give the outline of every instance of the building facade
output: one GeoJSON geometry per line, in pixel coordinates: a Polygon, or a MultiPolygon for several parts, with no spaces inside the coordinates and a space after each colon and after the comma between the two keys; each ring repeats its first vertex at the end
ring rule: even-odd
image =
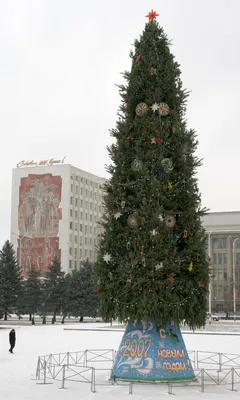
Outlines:
{"type": "Polygon", "coordinates": [[[75,268],[79,268],[81,261],[88,259],[93,262],[97,258],[95,249],[100,228],[98,224],[103,212],[102,199],[102,186],[104,179],[67,164],[62,164],[60,160],[56,160],[57,165],[54,165],[54,160],[50,160],[52,165],[41,165],[45,162],[35,163],[26,163],[21,167],[13,169],[12,177],[11,237],[11,241],[17,249],[18,259],[25,277],[32,268],[39,270],[42,276],[55,257],[61,260],[63,271],[68,272],[75,268]],[[24,166],[29,164],[33,166],[24,166]]]}
{"type": "Polygon", "coordinates": [[[218,212],[214,213],[209,213],[203,217],[203,224],[206,231],[207,239],[207,248],[208,254],[211,260],[211,280],[208,303],[209,301],[209,310],[213,312],[220,312],[231,313],[240,315],[240,212],[218,212]]]}

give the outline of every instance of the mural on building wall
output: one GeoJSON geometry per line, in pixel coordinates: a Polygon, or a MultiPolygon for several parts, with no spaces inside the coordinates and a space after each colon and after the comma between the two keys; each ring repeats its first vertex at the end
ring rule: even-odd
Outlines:
{"type": "Polygon", "coordinates": [[[59,238],[59,222],[62,218],[62,211],[59,207],[61,200],[62,182],[62,178],[49,173],[42,175],[32,174],[21,179],[19,191],[18,222],[19,235],[18,244],[18,249],[19,261],[25,275],[33,268],[39,270],[42,276],[46,272],[47,268],[55,257],[60,259],[59,238]]]}

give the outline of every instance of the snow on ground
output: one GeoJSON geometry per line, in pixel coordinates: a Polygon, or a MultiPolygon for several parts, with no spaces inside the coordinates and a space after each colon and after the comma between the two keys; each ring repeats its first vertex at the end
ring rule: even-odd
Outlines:
{"type": "MultiPolygon", "coordinates": [[[[37,384],[38,381],[34,380],[38,356],[52,353],[73,352],[88,349],[117,349],[123,334],[119,331],[95,331],[65,330],[63,325],[47,326],[15,326],[17,340],[15,352],[12,356],[8,351],[9,347],[8,338],[10,326],[0,326],[0,400],[7,400],[49,400],[76,400],[83,399],[90,400],[94,399],[98,400],[125,399],[131,396],[132,399],[144,400],[157,399],[168,396],[167,386],[145,385],[138,386],[134,385],[132,395],[128,394],[129,386],[96,386],[96,393],[91,393],[89,384],[67,382],[67,389],[60,389],[60,382],[53,381],[50,385],[37,384]]],[[[204,335],[185,334],[184,339],[188,350],[201,350],[240,354],[240,336],[204,335]]],[[[230,391],[230,385],[220,386],[206,387],[206,393],[200,393],[200,388],[172,388],[176,399],[197,399],[201,396],[205,400],[220,398],[229,400],[239,398],[239,393],[230,391]]],[[[67,325],[66,328],[99,328],[107,324],[81,324],[67,325]]]]}

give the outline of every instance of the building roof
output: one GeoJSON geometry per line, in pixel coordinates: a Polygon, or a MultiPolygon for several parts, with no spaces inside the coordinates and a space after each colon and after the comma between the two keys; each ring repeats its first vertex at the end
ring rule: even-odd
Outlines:
{"type": "Polygon", "coordinates": [[[204,228],[208,231],[214,230],[215,231],[219,230],[234,231],[239,231],[240,233],[240,211],[230,211],[226,212],[211,212],[206,214],[203,218],[203,222],[204,228]]]}

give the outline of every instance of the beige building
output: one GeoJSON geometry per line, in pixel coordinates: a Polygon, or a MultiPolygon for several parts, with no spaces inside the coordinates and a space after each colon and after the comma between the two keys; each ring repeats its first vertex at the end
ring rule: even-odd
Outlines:
{"type": "Polygon", "coordinates": [[[12,244],[16,245],[19,262],[25,275],[33,268],[39,270],[42,275],[46,272],[48,266],[55,257],[61,260],[63,270],[67,272],[79,267],[82,260],[95,261],[96,256],[95,249],[100,228],[98,222],[102,215],[102,184],[106,181],[102,178],[64,163],[64,160],[45,160],[40,162],[22,162],[13,170],[12,179],[11,237],[12,244]]]}
{"type": "Polygon", "coordinates": [[[211,282],[209,296],[209,310],[213,312],[225,312],[240,315],[240,212],[217,212],[215,213],[208,213],[203,219],[203,223],[207,236],[207,248],[209,256],[211,259],[211,282]]]}

